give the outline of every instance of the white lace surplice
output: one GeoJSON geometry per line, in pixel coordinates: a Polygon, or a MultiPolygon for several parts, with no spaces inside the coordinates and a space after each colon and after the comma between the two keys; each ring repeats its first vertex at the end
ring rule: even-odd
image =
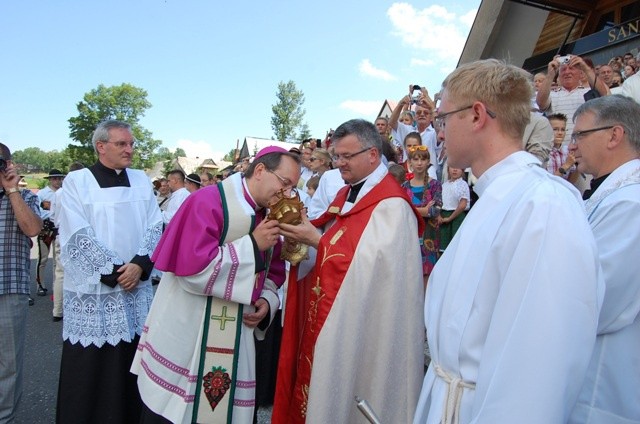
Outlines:
{"type": "Polygon", "coordinates": [[[131,187],[100,188],[90,170],[86,169],[71,174],[65,179],[60,211],[60,228],[61,260],[65,270],[64,285],[64,314],[63,339],[86,346],[92,344],[101,347],[105,342],[114,345],[121,341],[130,341],[141,332],[152,300],[153,293],[149,281],[145,281],[129,292],[123,291],[119,285],[112,288],[100,282],[100,277],[112,273],[114,265],[121,265],[129,261],[136,255],[151,255],[162,233],[161,215],[147,177],[141,171],[127,170],[131,187]]]}

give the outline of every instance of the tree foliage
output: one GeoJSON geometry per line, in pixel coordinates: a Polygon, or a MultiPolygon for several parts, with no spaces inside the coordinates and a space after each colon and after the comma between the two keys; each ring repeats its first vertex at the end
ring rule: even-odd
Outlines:
{"type": "Polygon", "coordinates": [[[237,162],[236,161],[236,156],[238,152],[238,149],[234,148],[228,152],[228,153],[223,156],[222,160],[225,161],[233,163],[237,162]]]}
{"type": "Polygon", "coordinates": [[[304,116],[306,112],[303,108],[304,100],[304,96],[303,92],[297,89],[295,83],[291,80],[286,83],[281,81],[278,85],[278,90],[276,94],[278,101],[272,108],[273,115],[271,119],[271,125],[277,140],[286,141],[293,141],[298,139],[297,132],[301,127],[304,116]]]}
{"type": "Polygon", "coordinates": [[[311,132],[307,123],[305,123],[301,126],[298,138],[301,141],[312,137],[311,132]]]}
{"type": "Polygon", "coordinates": [[[18,166],[20,172],[42,172],[46,170],[46,168],[50,166],[47,152],[45,152],[38,147],[29,147],[25,149],[13,152],[12,158],[14,163],[18,166]]]}
{"type": "Polygon", "coordinates": [[[85,94],[82,101],[77,104],[78,115],[69,119],[70,136],[77,144],[69,144],[67,151],[72,161],[79,161],[87,165],[94,163],[97,159],[91,140],[95,127],[102,121],[110,119],[122,120],[131,124],[133,134],[136,139],[136,147],[134,151],[133,168],[147,168],[153,165],[156,159],[154,152],[160,145],[161,141],[153,139],[152,133],[140,125],[139,121],[152,105],[147,99],[147,91],[129,84],[124,83],[118,86],[107,87],[101,84],[95,89],[85,94]]]}
{"type": "Polygon", "coordinates": [[[176,158],[180,157],[187,157],[186,153],[183,148],[177,147],[173,153],[169,149],[165,147],[161,147],[158,151],[156,161],[164,161],[163,174],[165,176],[174,169],[173,163],[176,158]]]}
{"type": "Polygon", "coordinates": [[[46,152],[37,147],[31,147],[13,152],[12,159],[18,168],[18,172],[26,174],[31,173],[38,173],[47,172],[52,169],[57,169],[67,173],[68,168],[72,161],[66,150],[62,151],[53,150],[46,152]]]}

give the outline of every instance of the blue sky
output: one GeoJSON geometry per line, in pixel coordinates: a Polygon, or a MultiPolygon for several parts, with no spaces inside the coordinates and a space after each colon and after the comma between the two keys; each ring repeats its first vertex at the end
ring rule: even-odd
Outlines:
{"type": "Polygon", "coordinates": [[[68,119],[77,115],[76,104],[91,90],[102,84],[109,86],[129,83],[146,90],[152,106],[140,122],[169,148],[183,147],[189,156],[219,158],[247,136],[269,138],[274,135],[270,123],[278,82],[292,80],[305,96],[306,120],[314,136],[322,139],[328,130],[351,118],[374,119],[385,99],[398,101],[414,82],[436,92],[445,76],[454,69],[481,0],[392,2],[338,1],[305,2],[286,0],[216,2],[209,0],[55,0],[4,1],[0,9],[2,68],[0,83],[0,140],[14,151],[36,146],[46,151],[64,149],[69,142],[68,119]]]}

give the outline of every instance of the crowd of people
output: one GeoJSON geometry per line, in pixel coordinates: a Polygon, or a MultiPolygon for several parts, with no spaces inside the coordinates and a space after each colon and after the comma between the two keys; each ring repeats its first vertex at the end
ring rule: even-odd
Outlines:
{"type": "Polygon", "coordinates": [[[20,188],[9,148],[0,143],[0,223],[2,239],[0,261],[0,423],[12,422],[21,395],[25,323],[30,292],[29,252],[32,237],[38,236],[37,295],[47,291],[41,266],[54,248],[55,271],[53,320],[62,322],[63,345],[56,413],[57,423],[254,423],[257,406],[273,402],[273,423],[381,422],[388,423],[524,422],[617,423],[640,422],[640,366],[635,353],[640,347],[640,269],[634,253],[640,242],[640,82],[633,53],[594,66],[587,57],[555,56],[544,73],[534,75],[493,58],[461,65],[444,80],[441,91],[432,97],[421,85],[411,85],[387,118],[349,120],[328,131],[325,139],[307,139],[287,150],[273,145],[239,161],[230,173],[188,173],[176,169],[151,184],[144,172],[130,168],[135,143],[129,123],[112,120],[99,123],[92,137],[99,161],[86,168],[74,165],[67,174],[51,169],[47,188],[36,195],[20,188]],[[279,335],[269,347],[276,362],[263,360],[261,343],[276,330],[279,335]],[[293,261],[291,246],[306,247],[293,261]],[[425,339],[430,363],[425,373],[425,339]]]}

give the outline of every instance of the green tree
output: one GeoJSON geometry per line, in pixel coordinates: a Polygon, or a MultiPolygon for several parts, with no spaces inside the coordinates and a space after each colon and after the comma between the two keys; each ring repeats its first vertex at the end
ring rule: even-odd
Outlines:
{"type": "Polygon", "coordinates": [[[222,160],[228,162],[234,163],[236,160],[236,154],[238,153],[238,149],[234,148],[227,153],[227,154],[223,156],[222,160]]]}
{"type": "Polygon", "coordinates": [[[311,132],[307,123],[305,123],[301,126],[298,139],[301,141],[312,137],[311,132]]]}
{"type": "Polygon", "coordinates": [[[139,124],[139,120],[152,105],[147,99],[147,91],[129,84],[124,83],[118,86],[107,87],[101,84],[95,89],[85,94],[82,101],[77,104],[78,115],[69,119],[70,136],[77,144],[69,144],[67,151],[72,161],[79,161],[87,165],[94,163],[97,159],[91,140],[95,127],[102,121],[109,119],[118,119],[131,124],[133,134],[136,139],[136,147],[134,151],[133,168],[147,168],[153,165],[155,158],[154,152],[160,145],[162,141],[153,139],[152,133],[139,124]]]}
{"type": "Polygon", "coordinates": [[[164,160],[163,174],[166,175],[174,169],[173,163],[176,158],[181,157],[187,157],[186,152],[181,148],[177,147],[173,153],[167,148],[161,148],[161,149],[165,155],[161,160],[164,160]],[[168,155],[165,153],[168,152],[168,155]]]}
{"type": "Polygon", "coordinates": [[[272,108],[273,115],[271,119],[271,125],[277,140],[286,141],[292,141],[297,139],[296,132],[301,125],[306,112],[303,108],[304,100],[304,95],[302,91],[297,90],[295,83],[291,80],[286,83],[282,82],[278,83],[278,90],[276,94],[278,101],[272,108]]]}
{"type": "Polygon", "coordinates": [[[20,150],[13,152],[12,157],[13,160],[19,167],[20,172],[42,172],[47,170],[47,168],[51,166],[49,160],[47,153],[38,147],[30,147],[20,150]]]}

